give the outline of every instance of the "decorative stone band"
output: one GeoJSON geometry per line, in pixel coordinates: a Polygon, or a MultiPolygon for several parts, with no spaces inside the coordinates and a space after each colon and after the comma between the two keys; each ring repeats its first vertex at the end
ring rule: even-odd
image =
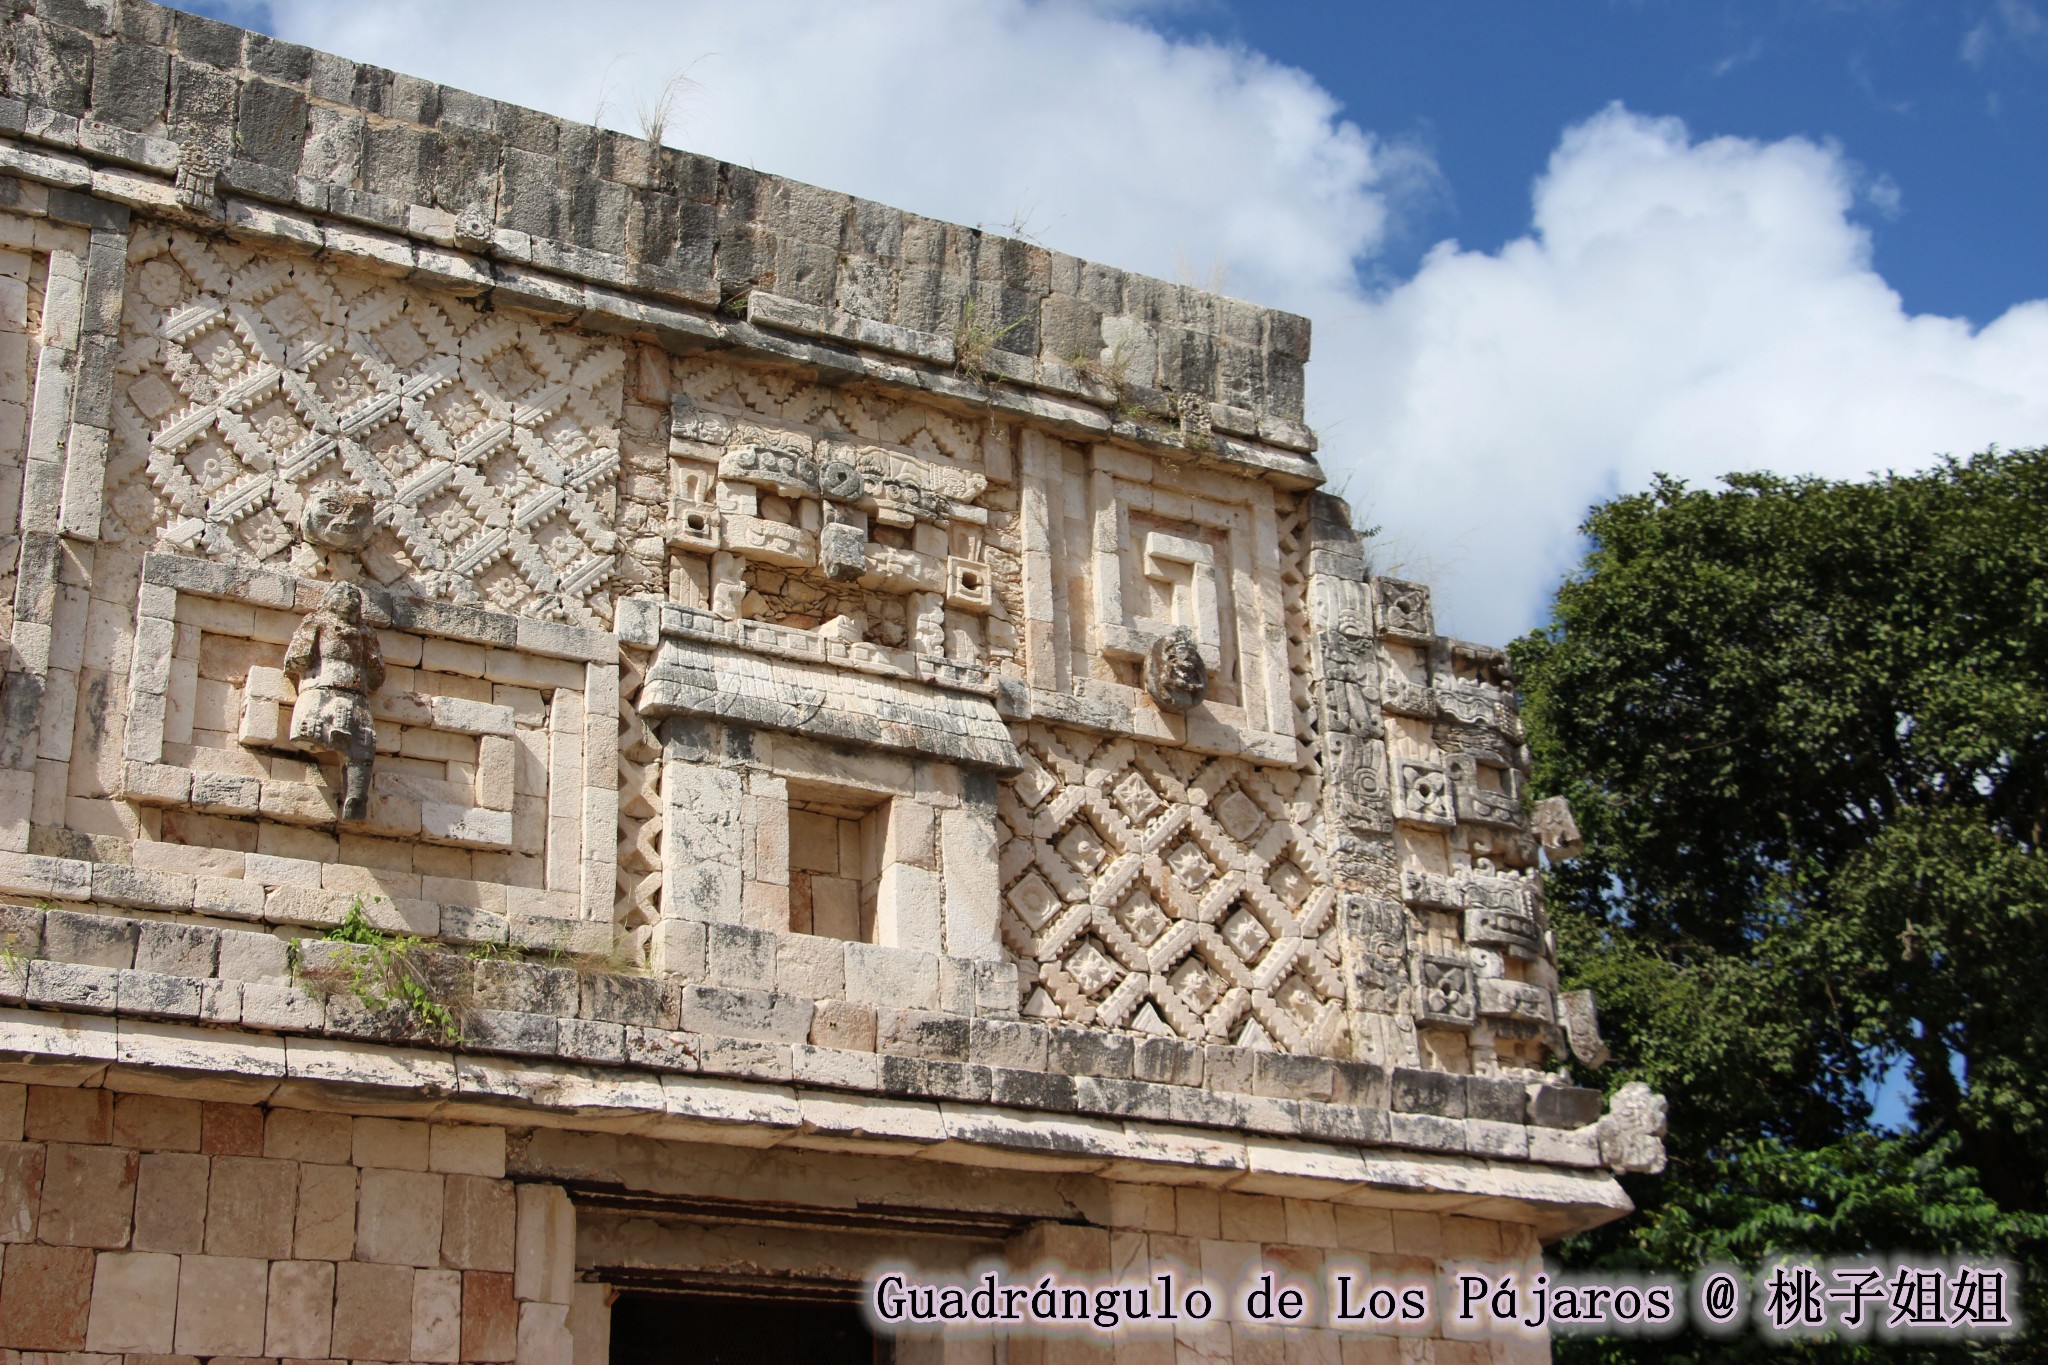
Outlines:
{"type": "MultiPolygon", "coordinates": [[[[368,1008],[343,986],[355,946],[305,939],[295,968],[277,936],[227,928],[8,906],[0,919],[15,948],[0,977],[0,1012],[0,1067],[63,1062],[89,1037],[113,1048],[103,1058],[256,1085],[285,1080],[292,1048],[328,1079],[417,1086],[426,1098],[452,1103],[482,1074],[492,1101],[548,1107],[569,1093],[565,1115],[630,1117],[599,1099],[752,1083],[787,1103],[794,1088],[834,1092],[833,1105],[871,1113],[876,1137],[910,1138],[913,1113],[931,1136],[1080,1158],[1152,1159],[1230,1171],[1245,1146],[1296,1150],[1298,1160],[1356,1173],[1361,1162],[1424,1160],[1464,1174],[1448,1188],[1477,1193],[1474,1181],[1551,1181],[1580,1190],[1599,1168],[1645,1169],[1661,1157],[1656,1098],[1631,1089],[1603,1119],[1598,1091],[1151,1040],[1107,1039],[1093,1032],[990,1017],[952,1018],[888,1003],[890,974],[849,973],[848,995],[864,995],[881,1028],[877,1046],[812,1044],[813,1003],[778,993],[774,962],[762,987],[710,983],[742,963],[759,966],[755,934],[713,927],[695,981],[664,979],[428,952],[417,965],[453,1005],[462,1035],[452,1044],[399,1007],[368,1008]]],[[[1626,1207],[1610,1187],[1590,1201],[1615,1213],[1626,1207]]]]}
{"type": "Polygon", "coordinates": [[[642,716],[688,715],[929,757],[1004,773],[1017,771],[1022,763],[1008,729],[990,699],[932,688],[904,679],[848,673],[830,664],[767,657],[701,637],[695,629],[664,629],[638,698],[642,716]]]}
{"type": "Polygon", "coordinates": [[[105,10],[47,3],[10,18],[10,99],[0,99],[0,130],[23,169],[81,189],[111,171],[109,190],[165,213],[321,242],[317,217],[339,219],[389,255],[477,253],[458,270],[542,306],[579,312],[600,297],[614,316],[670,329],[681,336],[814,354],[820,363],[984,395],[989,401],[1069,408],[1134,439],[1213,446],[1316,482],[1313,435],[1299,422],[1309,333],[1304,319],[1082,262],[1020,242],[931,222],[893,209],[407,79],[413,97],[390,100],[389,74],[247,34],[247,41],[297,57],[296,78],[270,56],[242,70],[241,33],[193,15],[170,16],[145,4],[116,30],[105,10]],[[191,93],[210,83],[103,80],[50,83],[44,70],[83,59],[94,71],[144,71],[169,59],[265,94],[222,113],[191,93]],[[376,160],[372,132],[404,136],[419,154],[402,167],[376,160]],[[981,305],[994,336],[970,347],[962,292],[981,305]],[[163,125],[185,144],[130,129],[163,125]],[[1110,356],[1119,360],[1116,386],[1098,371],[1110,356]],[[1128,402],[1152,421],[1110,416],[1128,402]],[[973,375],[950,373],[971,357],[973,375]]]}
{"type": "Polygon", "coordinates": [[[939,688],[991,698],[999,691],[996,676],[984,667],[858,641],[841,641],[815,632],[750,620],[727,621],[708,611],[647,598],[629,598],[617,604],[618,636],[627,643],[653,649],[664,638],[695,641],[803,663],[817,663],[887,679],[926,683],[939,688]]]}
{"type": "Polygon", "coordinates": [[[1265,1135],[1130,1119],[1065,1117],[1056,1122],[1019,1109],[902,1090],[880,1097],[852,1096],[807,1072],[831,1058],[825,1049],[796,1049],[804,1074],[755,1079],[720,1073],[717,1064],[657,1071],[388,1046],[317,1036],[282,1036],[70,1013],[0,1009],[0,1077],[34,1083],[145,1088],[168,1079],[217,1087],[238,1102],[319,1108],[344,1100],[392,1117],[628,1133],[656,1139],[898,1154],[977,1168],[1009,1166],[1271,1195],[1383,1206],[1391,1193],[1410,1206],[1529,1224],[1545,1241],[1613,1221],[1633,1207],[1617,1182],[1602,1168],[1514,1165],[1430,1152],[1358,1149],[1265,1135]]]}

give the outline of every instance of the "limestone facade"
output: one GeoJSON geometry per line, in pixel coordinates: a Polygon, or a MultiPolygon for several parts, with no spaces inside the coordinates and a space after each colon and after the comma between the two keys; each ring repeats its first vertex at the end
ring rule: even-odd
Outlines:
{"type": "MultiPolygon", "coordinates": [[[[1513,682],[1502,651],[1439,637],[1422,586],[1376,576],[1300,425],[1306,321],[371,69],[135,0],[41,0],[9,18],[0,109],[0,936],[0,1351],[401,1361],[604,1361],[613,1296],[733,1283],[845,1297],[884,1259],[946,1272],[986,1260],[1134,1279],[1169,1264],[1231,1288],[1258,1262],[1312,1279],[1337,1262],[1422,1278],[1455,1261],[1528,1264],[1543,1241],[1627,1211],[1613,1171],[1661,1162],[1651,1103],[1611,1116],[1565,1069],[1602,1060],[1589,1000],[1559,998],[1513,682]],[[344,811],[341,754],[306,742],[294,632],[341,582],[358,585],[384,671],[359,685],[375,745],[365,811],[344,811]]],[[[1273,1359],[1544,1359],[1543,1340],[1460,1339],[1440,1321],[1394,1338],[1211,1325],[1181,1341],[898,1340],[897,1359],[1273,1359]]]]}

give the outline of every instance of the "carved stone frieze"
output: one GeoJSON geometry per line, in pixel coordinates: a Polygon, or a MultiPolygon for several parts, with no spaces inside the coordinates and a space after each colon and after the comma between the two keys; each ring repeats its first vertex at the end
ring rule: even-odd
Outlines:
{"type": "Polygon", "coordinates": [[[1424,954],[1417,959],[1415,1010],[1418,1021],[1428,1025],[1470,1029],[1478,1021],[1477,1000],[1472,965],[1463,959],[1424,954]]]}
{"type": "Polygon", "coordinates": [[[260,258],[177,231],[139,236],[131,261],[115,390],[115,451],[107,466],[114,535],[130,534],[187,551],[315,574],[337,522],[308,503],[376,501],[360,560],[369,579],[397,592],[590,625],[608,620],[617,537],[614,518],[623,347],[413,287],[301,258],[260,258]]]}
{"type": "Polygon", "coordinates": [[[1083,733],[1033,726],[1022,742],[1023,769],[1000,789],[999,811],[1008,833],[999,855],[1004,891],[1003,936],[1024,971],[1025,1015],[1178,1037],[1325,1054],[1344,1050],[1348,917],[1340,913],[1317,845],[1304,829],[1314,792],[1297,773],[1123,740],[1099,742],[1083,733]]]}

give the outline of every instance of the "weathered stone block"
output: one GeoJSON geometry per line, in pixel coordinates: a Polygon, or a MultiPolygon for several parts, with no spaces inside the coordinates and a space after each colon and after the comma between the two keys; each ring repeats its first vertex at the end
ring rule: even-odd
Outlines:
{"type": "Polygon", "coordinates": [[[685,1031],[710,1035],[789,1043],[807,1040],[815,1006],[811,1002],[763,991],[686,984],[680,991],[680,1024],[685,1031]]]}
{"type": "Polygon", "coordinates": [[[27,1088],[24,1111],[23,1134],[28,1140],[90,1144],[105,1143],[111,1139],[113,1107],[111,1092],[96,1088],[69,1089],[51,1086],[32,1085],[27,1088]]]}
{"type": "Polygon", "coordinates": [[[1053,1070],[1065,1074],[1127,1079],[1131,1074],[1134,1045],[1129,1035],[1074,1028],[1056,1028],[1050,1031],[1048,1042],[1048,1063],[1053,1070]]]}
{"type": "Polygon", "coordinates": [[[203,1155],[176,1153],[149,1153],[139,1158],[134,1207],[132,1246],[137,1250],[195,1253],[203,1248],[210,1166],[210,1160],[203,1155]]]}
{"type": "Polygon", "coordinates": [[[517,1187],[516,1263],[514,1275],[514,1296],[520,1300],[568,1304],[574,1276],[575,1244],[575,1213],[565,1193],[556,1185],[522,1184],[517,1187]]]}
{"type": "Polygon", "coordinates": [[[221,932],[204,926],[146,921],[138,927],[134,964],[137,970],[187,977],[212,977],[216,972],[221,932]]]}
{"type": "Polygon", "coordinates": [[[580,983],[575,971],[532,963],[502,960],[486,960],[476,964],[473,987],[477,1004],[482,1007],[545,1015],[565,1016],[577,1013],[580,983]]]}
{"type": "Polygon", "coordinates": [[[353,1166],[301,1164],[293,1246],[294,1255],[301,1259],[342,1260],[354,1255],[358,1171],[353,1166]]]}
{"type": "Polygon", "coordinates": [[[53,909],[43,918],[43,955],[54,961],[109,968],[133,967],[140,926],[138,921],[53,909]]]}
{"type": "Polygon", "coordinates": [[[264,1354],[274,1358],[318,1359],[326,1357],[330,1347],[335,1294],[336,1267],[327,1261],[277,1261],[269,1267],[268,1292],[264,1354]]]}
{"type": "Polygon", "coordinates": [[[108,1252],[97,1257],[86,1345],[92,1352],[169,1354],[174,1340],[180,1258],[170,1254],[108,1252]]]}
{"type": "Polygon", "coordinates": [[[969,1019],[926,1011],[885,1008],[877,1009],[876,1051],[960,1062],[968,1060],[969,1044],[969,1019]]]}
{"type": "Polygon", "coordinates": [[[440,1265],[444,1177],[436,1173],[370,1168],[360,1174],[355,1250],[358,1259],[382,1264],[427,1267],[440,1265]]]}
{"type": "Polygon", "coordinates": [[[1525,1122],[1528,1106],[1527,1087],[1525,1083],[1508,1080],[1474,1076],[1466,1078],[1467,1114],[1470,1119],[1517,1125],[1525,1122]]]}
{"type": "Polygon", "coordinates": [[[412,1339],[412,1312],[415,1270],[409,1266],[344,1261],[336,1267],[335,1294],[330,1350],[335,1357],[361,1360],[398,1361],[407,1359],[412,1339]]]}
{"type": "Polygon", "coordinates": [[[213,1161],[207,1212],[205,1250],[211,1256],[283,1259],[291,1256],[299,1169],[297,1162],[254,1157],[222,1156],[213,1161]]]}
{"type": "Polygon", "coordinates": [[[516,1209],[513,1185],[503,1180],[454,1173],[446,1178],[442,1224],[442,1264],[464,1270],[512,1271],[514,1264],[516,1209]]]}
{"type": "Polygon", "coordinates": [[[1602,1111],[1603,1098],[1600,1091],[1577,1087],[1544,1085],[1535,1088],[1528,1096],[1529,1121],[1543,1127],[1558,1129],[1576,1129],[1598,1121],[1602,1111]]]}
{"type": "Polygon", "coordinates": [[[516,1356],[518,1308],[513,1291],[514,1275],[486,1272],[464,1271],[462,1284],[461,1359],[467,1361],[490,1362],[512,1361],[516,1356]]]}
{"type": "Polygon", "coordinates": [[[627,1025],[656,1028],[677,1028],[677,1000],[674,988],[659,978],[593,972],[582,979],[581,1012],[584,1016],[627,1025]]]}
{"type": "Polygon", "coordinates": [[[95,1261],[94,1251],[81,1247],[19,1244],[7,1246],[0,1258],[0,1339],[17,1351],[79,1351],[86,1345],[95,1261]]]}
{"type": "Polygon", "coordinates": [[[174,1350],[183,1355],[255,1357],[263,1352],[267,1312],[268,1266],[263,1260],[196,1255],[181,1257],[174,1350]]]}
{"type": "Polygon", "coordinates": [[[852,942],[846,944],[847,998],[856,1002],[916,1009],[935,1009],[938,998],[938,960],[935,954],[875,944],[852,942]]]}
{"type": "Polygon", "coordinates": [[[352,1162],[359,1167],[379,1167],[420,1171],[428,1170],[430,1154],[430,1132],[427,1124],[411,1120],[373,1118],[366,1117],[356,1120],[353,1130],[352,1162]]]}
{"type": "Polygon", "coordinates": [[[121,1148],[52,1143],[47,1147],[37,1237],[47,1244],[119,1249],[129,1244],[138,1169],[138,1154],[121,1148]]]}
{"type": "Polygon", "coordinates": [[[264,1155],[274,1159],[340,1165],[350,1162],[353,1140],[353,1121],[348,1115],[275,1108],[267,1113],[264,1155]]]}
{"type": "Polygon", "coordinates": [[[113,1141],[118,1145],[145,1151],[171,1151],[196,1152],[200,1144],[201,1110],[198,1101],[153,1095],[123,1094],[115,1097],[113,1112],[113,1141]]]}
{"type": "Polygon", "coordinates": [[[1465,1077],[1444,1072],[1407,1068],[1394,1068],[1390,1080],[1390,1106],[1395,1112],[1424,1114],[1453,1119],[1462,1119],[1466,1113],[1465,1077]]]}
{"type": "Polygon", "coordinates": [[[0,1142],[0,1242],[25,1242],[33,1240],[41,1193],[46,1149],[41,1143],[0,1142]]]}

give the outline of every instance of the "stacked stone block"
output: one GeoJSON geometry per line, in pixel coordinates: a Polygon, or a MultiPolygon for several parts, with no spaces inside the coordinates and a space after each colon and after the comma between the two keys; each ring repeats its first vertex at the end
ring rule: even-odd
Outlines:
{"type": "Polygon", "coordinates": [[[438,1362],[576,1359],[568,1332],[575,1299],[571,1213],[560,1188],[506,1180],[504,1129],[285,1109],[92,1088],[0,1084],[0,1201],[0,1349],[123,1357],[172,1355],[438,1362]]]}

